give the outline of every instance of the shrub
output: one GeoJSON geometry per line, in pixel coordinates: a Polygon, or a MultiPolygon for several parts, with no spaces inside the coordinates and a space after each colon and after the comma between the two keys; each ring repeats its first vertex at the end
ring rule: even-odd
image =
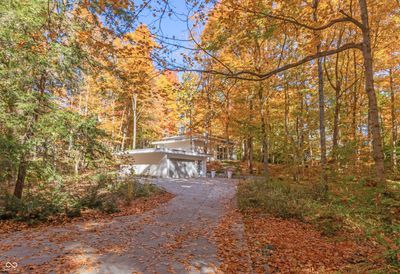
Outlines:
{"type": "Polygon", "coordinates": [[[53,215],[62,211],[62,208],[44,195],[39,193],[38,195],[25,198],[19,199],[11,195],[7,195],[2,198],[3,204],[0,210],[0,219],[14,219],[24,221],[46,220],[49,216],[53,215]]]}
{"type": "Polygon", "coordinates": [[[99,209],[103,212],[110,214],[113,213],[118,212],[120,211],[117,205],[117,202],[115,197],[111,196],[112,197],[108,197],[102,201],[101,207],[99,209]]]}
{"type": "Polygon", "coordinates": [[[264,180],[255,180],[247,183],[239,185],[238,192],[238,200],[239,208],[243,209],[252,208],[257,208],[278,217],[287,218],[294,218],[303,219],[303,215],[305,204],[303,195],[305,192],[282,181],[264,180]]]}
{"type": "Polygon", "coordinates": [[[103,204],[109,194],[109,190],[113,185],[115,181],[115,175],[108,173],[101,173],[97,174],[91,178],[92,181],[90,186],[87,189],[84,194],[80,199],[80,203],[82,207],[94,209],[101,209],[103,206],[103,204]]]}
{"type": "Polygon", "coordinates": [[[81,215],[81,206],[79,205],[77,205],[73,207],[66,207],[65,209],[65,213],[67,217],[71,218],[80,217],[81,215]]]}
{"type": "Polygon", "coordinates": [[[328,211],[323,214],[315,219],[313,222],[316,227],[319,231],[321,231],[322,235],[327,236],[332,236],[336,235],[339,231],[343,229],[344,224],[342,219],[333,212],[328,211]]]}
{"type": "Polygon", "coordinates": [[[148,197],[154,194],[163,192],[162,191],[162,190],[155,185],[153,184],[143,183],[145,184],[137,183],[135,185],[135,196],[138,197],[148,197]]]}
{"type": "Polygon", "coordinates": [[[274,216],[287,219],[294,218],[312,223],[325,235],[330,236],[334,235],[343,228],[343,221],[334,211],[330,209],[326,193],[323,185],[317,184],[306,186],[279,180],[254,180],[240,184],[238,188],[238,205],[241,210],[252,209],[250,208],[261,210],[274,216]]]}
{"type": "Polygon", "coordinates": [[[33,194],[27,195],[20,200],[12,195],[6,195],[0,196],[0,219],[12,219],[31,222],[46,220],[49,216],[64,213],[67,217],[72,218],[81,216],[81,210],[85,208],[97,209],[103,212],[110,213],[119,212],[118,203],[122,201],[128,204],[137,197],[148,197],[153,194],[162,192],[162,190],[156,186],[148,183],[141,184],[132,176],[127,176],[121,179],[117,178],[116,173],[102,173],[88,178],[89,186],[84,188],[83,191],[72,189],[68,191],[65,186],[61,183],[54,185],[42,185],[34,190],[33,194]]]}

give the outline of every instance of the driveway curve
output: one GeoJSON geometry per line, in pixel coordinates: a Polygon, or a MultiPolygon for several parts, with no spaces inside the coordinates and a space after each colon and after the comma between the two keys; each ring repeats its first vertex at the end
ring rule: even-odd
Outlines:
{"type": "Polygon", "coordinates": [[[217,273],[220,263],[217,256],[217,248],[212,239],[213,232],[236,193],[236,180],[222,179],[199,178],[197,179],[153,179],[149,182],[156,184],[176,196],[168,202],[157,209],[146,212],[141,215],[117,217],[110,220],[87,222],[67,225],[63,227],[50,227],[44,230],[36,231],[24,231],[14,233],[6,239],[0,239],[0,248],[8,246],[7,250],[0,253],[0,263],[16,259],[20,266],[34,265],[36,270],[41,273],[59,273],[62,265],[66,265],[62,272],[69,273],[68,267],[73,259],[79,268],[72,273],[217,273]]]}

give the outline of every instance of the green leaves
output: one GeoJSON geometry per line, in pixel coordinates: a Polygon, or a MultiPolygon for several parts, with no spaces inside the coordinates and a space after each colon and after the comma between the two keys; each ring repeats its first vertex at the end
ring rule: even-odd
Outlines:
{"type": "Polygon", "coordinates": [[[84,116],[72,111],[69,96],[80,92],[83,84],[83,74],[87,67],[89,56],[76,38],[83,24],[78,17],[71,16],[71,11],[64,9],[56,9],[56,4],[43,0],[33,1],[1,1],[0,6],[0,150],[0,169],[5,171],[0,178],[0,189],[3,182],[15,182],[21,161],[28,161],[27,180],[30,184],[62,181],[62,177],[76,169],[90,167],[96,159],[103,158],[108,152],[99,140],[106,135],[99,128],[99,123],[94,117],[84,116]]]}

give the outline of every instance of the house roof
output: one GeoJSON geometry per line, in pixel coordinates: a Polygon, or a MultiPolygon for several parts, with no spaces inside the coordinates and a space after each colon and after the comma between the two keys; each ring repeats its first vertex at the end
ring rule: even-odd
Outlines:
{"type": "Polygon", "coordinates": [[[231,145],[235,144],[233,142],[226,139],[220,137],[210,136],[207,137],[203,135],[199,135],[197,134],[192,136],[184,135],[178,135],[174,136],[166,137],[161,140],[152,142],[153,145],[164,144],[177,142],[182,141],[186,141],[191,140],[196,141],[213,141],[231,145]]]}
{"type": "Polygon", "coordinates": [[[190,157],[198,159],[202,159],[210,156],[212,155],[200,153],[193,151],[182,150],[178,149],[160,148],[146,148],[144,149],[139,149],[129,150],[117,153],[116,154],[116,155],[121,156],[132,156],[142,154],[151,154],[160,153],[167,154],[173,156],[183,156],[190,157]]]}

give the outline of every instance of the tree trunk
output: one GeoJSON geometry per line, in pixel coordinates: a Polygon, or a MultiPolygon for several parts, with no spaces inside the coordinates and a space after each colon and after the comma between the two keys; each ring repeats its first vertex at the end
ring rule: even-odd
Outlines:
{"type": "Polygon", "coordinates": [[[389,70],[390,82],[390,86],[391,106],[391,119],[392,141],[391,158],[391,162],[392,170],[396,172],[397,166],[397,154],[396,150],[397,142],[397,125],[396,121],[395,104],[395,94],[394,87],[393,74],[392,69],[389,70]]]}
{"type": "Polygon", "coordinates": [[[137,126],[137,95],[135,94],[134,93],[132,99],[132,103],[133,121],[133,128],[132,145],[132,149],[136,149],[136,138],[137,134],[136,130],[137,126]]]}
{"type": "Polygon", "coordinates": [[[20,199],[22,198],[22,195],[25,183],[26,173],[28,165],[28,163],[25,158],[25,156],[23,156],[20,162],[18,169],[17,178],[14,191],[14,196],[20,199]]]}
{"type": "MultiPolygon", "coordinates": [[[[322,61],[324,61],[320,58],[319,60],[318,58],[318,83],[319,105],[319,126],[320,136],[321,170],[321,176],[322,182],[324,185],[325,190],[327,190],[326,161],[326,144],[325,121],[325,108],[324,89],[322,61]]],[[[320,51],[320,45],[318,45],[317,53],[318,52],[320,51]]]]}
{"type": "MultiPolygon", "coordinates": [[[[253,174],[253,157],[254,153],[253,138],[253,134],[252,132],[248,127],[247,132],[248,130],[247,146],[248,154],[247,159],[248,163],[248,167],[250,171],[250,174],[253,174]]],[[[253,109],[254,108],[253,103],[253,94],[251,94],[249,98],[249,108],[248,125],[251,127],[250,125],[252,125],[253,109]]]]}
{"type": "MultiPolygon", "coordinates": [[[[356,144],[357,138],[357,122],[356,124],[357,118],[357,114],[358,94],[357,95],[358,88],[357,90],[358,85],[356,84],[354,84],[353,94],[352,107],[352,128],[353,142],[355,142],[356,144]]],[[[357,79],[357,65],[356,54],[354,50],[353,54],[354,62],[354,78],[357,79]]]]}
{"type": "Polygon", "coordinates": [[[341,88],[340,84],[338,83],[339,86],[336,87],[335,92],[335,100],[334,119],[333,127],[332,146],[333,156],[336,161],[337,159],[338,149],[339,129],[339,123],[340,103],[340,98],[341,88]]]}
{"type": "Polygon", "coordinates": [[[287,81],[284,82],[286,82],[284,91],[285,93],[285,115],[284,119],[285,135],[285,162],[287,166],[289,163],[289,93],[288,89],[289,89],[287,81]]]}
{"type": "Polygon", "coordinates": [[[243,163],[244,162],[247,161],[248,157],[248,150],[247,143],[247,139],[244,139],[242,142],[242,155],[241,159],[243,163]]]}
{"type": "Polygon", "coordinates": [[[254,137],[250,136],[247,141],[248,143],[247,148],[248,146],[248,167],[251,175],[252,174],[253,174],[253,143],[253,138],[254,137]]]}
{"type": "MultiPolygon", "coordinates": [[[[358,83],[355,83],[354,86],[353,90],[352,107],[352,139],[354,147],[354,157],[353,166],[355,170],[358,164],[359,154],[359,150],[357,134],[357,115],[358,95],[358,87],[359,87],[358,83]]],[[[354,50],[353,54],[354,62],[354,68],[353,66],[354,72],[354,79],[357,79],[358,76],[357,71],[357,64],[356,53],[354,50]]]]}
{"type": "Polygon", "coordinates": [[[294,168],[293,177],[294,181],[299,182],[300,180],[300,176],[301,166],[303,162],[304,158],[304,102],[304,97],[302,93],[299,89],[298,92],[298,110],[299,114],[297,115],[296,122],[296,143],[293,147],[293,162],[294,168]]]}
{"type": "Polygon", "coordinates": [[[268,142],[267,138],[268,138],[266,130],[265,111],[265,104],[264,99],[263,88],[260,81],[258,96],[259,98],[260,109],[261,129],[261,133],[262,153],[263,172],[267,179],[269,175],[268,158],[268,142]]]}
{"type": "MultiPolygon", "coordinates": [[[[14,196],[20,199],[22,198],[25,182],[26,174],[29,163],[29,161],[31,150],[27,150],[21,154],[20,158],[20,162],[18,167],[17,178],[15,185],[14,192],[14,196]]],[[[46,83],[46,74],[44,71],[41,76],[38,82],[38,85],[40,92],[38,99],[38,103],[36,107],[35,111],[33,115],[33,122],[28,128],[23,140],[23,144],[26,144],[34,135],[33,125],[38,121],[39,115],[41,108],[44,103],[44,95],[46,83]]],[[[32,148],[35,149],[37,148],[32,148]]]]}
{"type": "MultiPolygon", "coordinates": [[[[325,107],[324,90],[323,67],[323,59],[319,57],[317,62],[318,68],[318,84],[319,106],[319,120],[320,142],[321,164],[321,180],[324,186],[325,190],[327,190],[326,162],[326,144],[325,121],[325,107]]],[[[314,10],[314,21],[317,21],[317,8],[320,0],[314,0],[313,6],[314,10]]],[[[321,41],[317,46],[317,53],[319,53],[321,48],[321,41]]],[[[317,38],[320,39],[320,37],[317,38]]]]}
{"type": "Polygon", "coordinates": [[[365,87],[368,98],[369,114],[369,124],[371,132],[373,157],[375,164],[376,176],[379,182],[382,183],[385,181],[384,166],[384,158],[382,146],[382,141],[380,129],[379,112],[377,102],[377,98],[375,93],[374,84],[373,58],[372,55],[370,31],[369,25],[368,10],[366,0],[359,0],[359,3],[363,27],[362,29],[363,39],[363,54],[364,60],[365,82],[365,87]]]}

